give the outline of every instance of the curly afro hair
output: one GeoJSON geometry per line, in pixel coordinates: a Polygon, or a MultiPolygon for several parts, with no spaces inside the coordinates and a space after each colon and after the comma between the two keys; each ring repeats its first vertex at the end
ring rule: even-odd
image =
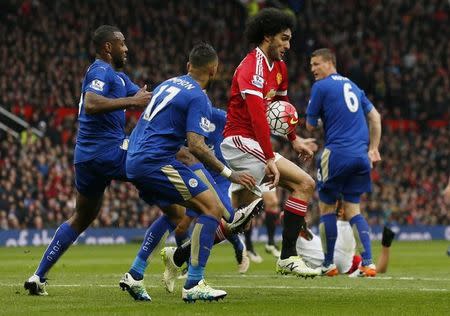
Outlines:
{"type": "Polygon", "coordinates": [[[256,15],[249,19],[247,23],[245,33],[247,38],[250,43],[258,45],[263,41],[265,36],[273,36],[287,29],[293,30],[295,25],[295,17],[288,13],[278,9],[274,8],[267,8],[262,10],[256,15]]]}

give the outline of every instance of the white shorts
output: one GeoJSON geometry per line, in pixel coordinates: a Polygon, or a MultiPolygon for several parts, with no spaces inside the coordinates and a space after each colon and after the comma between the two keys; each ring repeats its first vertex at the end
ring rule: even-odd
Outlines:
{"type": "MultiPolygon", "coordinates": [[[[336,264],[338,271],[342,274],[347,273],[350,269],[352,267],[356,244],[351,226],[348,222],[338,220],[337,223],[338,234],[335,246],[334,259],[334,263],[336,264]]],[[[298,238],[296,247],[299,255],[306,262],[314,268],[322,265],[324,258],[320,237],[316,235],[313,235],[313,240],[308,241],[301,237],[298,238]]]]}
{"type": "MultiPolygon", "coordinates": [[[[259,196],[261,196],[262,192],[266,192],[269,190],[266,184],[265,186],[263,182],[265,175],[265,171],[266,161],[262,150],[258,142],[252,139],[239,136],[231,136],[226,138],[225,138],[221,145],[221,152],[229,167],[234,171],[240,172],[243,171],[250,173],[255,178],[257,186],[253,192],[259,196]]],[[[235,192],[245,188],[238,184],[232,183],[230,188],[230,192],[235,192]]],[[[275,152],[275,161],[279,160],[282,156],[275,152]]]]}

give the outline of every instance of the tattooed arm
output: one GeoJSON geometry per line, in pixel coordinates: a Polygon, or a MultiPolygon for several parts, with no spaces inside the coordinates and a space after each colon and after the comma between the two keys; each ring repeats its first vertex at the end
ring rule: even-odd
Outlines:
{"type": "Polygon", "coordinates": [[[224,164],[216,158],[214,154],[208,146],[206,145],[204,136],[197,134],[193,132],[187,132],[187,139],[189,151],[207,167],[219,173],[225,168],[224,164]]]}

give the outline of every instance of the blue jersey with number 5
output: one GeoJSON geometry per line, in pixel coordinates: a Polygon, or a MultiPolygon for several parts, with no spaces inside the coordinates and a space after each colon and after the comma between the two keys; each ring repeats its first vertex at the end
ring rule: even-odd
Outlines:
{"type": "Polygon", "coordinates": [[[365,115],[371,111],[373,107],[372,103],[368,100],[363,91],[349,79],[338,74],[333,74],[318,81],[312,86],[311,97],[307,110],[307,122],[313,126],[317,126],[318,118],[322,119],[325,132],[325,147],[332,151],[345,152],[347,156],[358,156],[362,154],[367,154],[369,139],[369,135],[365,115]]]}
{"type": "Polygon", "coordinates": [[[193,132],[207,137],[209,133],[210,129],[211,110],[212,106],[208,97],[203,91],[198,83],[188,75],[184,75],[166,80],[154,89],[152,99],[140,118],[130,137],[130,142],[128,150],[128,160],[133,160],[133,157],[144,156],[150,159],[162,159],[173,158],[181,146],[185,143],[187,132],[193,132]]]}
{"type": "Polygon", "coordinates": [[[90,115],[85,112],[84,99],[87,92],[94,93],[107,98],[113,99],[131,96],[137,93],[139,87],[135,84],[122,72],[116,72],[111,65],[98,58],[88,69],[84,78],[82,85],[82,93],[79,105],[79,126],[74,156],[74,163],[84,162],[96,158],[112,148],[119,147],[125,137],[125,115],[124,110],[118,110],[106,113],[96,114],[90,115]]]}

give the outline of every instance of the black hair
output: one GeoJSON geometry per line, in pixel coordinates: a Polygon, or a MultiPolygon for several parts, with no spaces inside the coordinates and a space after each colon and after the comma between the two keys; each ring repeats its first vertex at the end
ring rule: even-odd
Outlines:
{"type": "Polygon", "coordinates": [[[99,53],[103,47],[103,45],[107,42],[112,41],[114,38],[114,33],[116,32],[120,32],[119,28],[109,25],[102,25],[96,29],[93,34],[93,42],[95,46],[97,53],[99,53]]]}
{"type": "Polygon", "coordinates": [[[189,62],[193,67],[200,68],[205,66],[214,61],[218,59],[218,58],[217,54],[215,50],[210,44],[203,42],[202,43],[196,44],[192,49],[189,55],[189,62]]]}
{"type": "Polygon", "coordinates": [[[336,67],[336,57],[335,55],[330,49],[326,48],[322,48],[316,50],[312,53],[311,58],[320,56],[322,57],[324,61],[331,61],[334,66],[336,67]]]}
{"type": "Polygon", "coordinates": [[[246,25],[246,29],[245,32],[247,39],[250,43],[258,45],[263,42],[265,36],[273,36],[287,29],[293,30],[295,25],[295,18],[293,15],[281,10],[274,8],[267,8],[262,10],[257,14],[251,18],[249,20],[246,25]]]}

